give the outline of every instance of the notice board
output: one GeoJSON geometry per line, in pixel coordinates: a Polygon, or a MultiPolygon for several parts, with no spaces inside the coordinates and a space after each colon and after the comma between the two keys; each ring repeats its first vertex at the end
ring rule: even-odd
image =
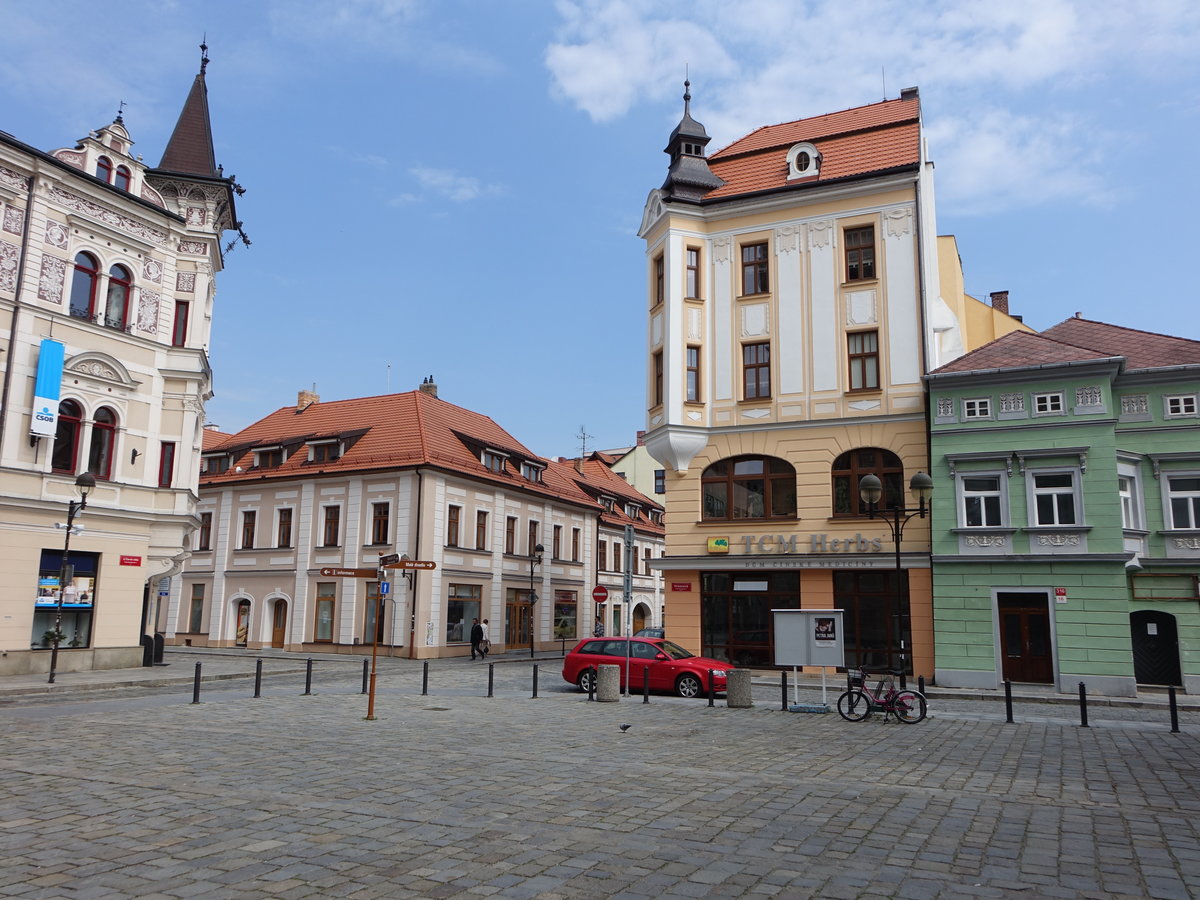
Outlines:
{"type": "Polygon", "coordinates": [[[816,666],[839,667],[845,666],[843,644],[843,610],[785,609],[771,610],[774,618],[774,642],[775,666],[816,666]]]}

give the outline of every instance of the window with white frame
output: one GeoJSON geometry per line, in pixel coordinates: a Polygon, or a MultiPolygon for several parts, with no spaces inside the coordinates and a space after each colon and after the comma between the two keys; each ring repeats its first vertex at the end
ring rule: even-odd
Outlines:
{"type": "Polygon", "coordinates": [[[1062,414],[1064,410],[1064,398],[1062,392],[1033,393],[1033,403],[1035,415],[1043,415],[1062,414]]]}
{"type": "Polygon", "coordinates": [[[963,419],[970,420],[987,419],[991,417],[991,398],[971,398],[962,400],[963,410],[963,419]]]}
{"type": "Polygon", "coordinates": [[[1198,413],[1197,394],[1164,396],[1165,413],[1166,417],[1196,417],[1198,413]]]}
{"type": "Polygon", "coordinates": [[[1174,529],[1200,529],[1200,474],[1167,476],[1167,498],[1170,510],[1170,527],[1174,529]]]}
{"type": "Polygon", "coordinates": [[[1079,523],[1076,475],[1072,472],[1034,472],[1032,478],[1033,505],[1032,503],[1033,525],[1052,526],[1075,525],[1079,523]]]}
{"type": "Polygon", "coordinates": [[[1136,477],[1131,474],[1118,474],[1118,489],[1121,507],[1123,529],[1137,529],[1141,528],[1140,508],[1138,502],[1138,495],[1136,477]]]}
{"type": "Polygon", "coordinates": [[[484,451],[482,455],[482,461],[486,468],[496,473],[501,474],[505,473],[505,458],[503,455],[489,451],[484,451]]]}
{"type": "Polygon", "coordinates": [[[541,467],[535,465],[524,461],[521,465],[521,474],[524,479],[531,482],[540,482],[541,478],[541,467]]]}
{"type": "Polygon", "coordinates": [[[961,513],[960,520],[964,527],[998,527],[1004,525],[1003,494],[1003,482],[1000,474],[970,474],[960,476],[961,513]]]}

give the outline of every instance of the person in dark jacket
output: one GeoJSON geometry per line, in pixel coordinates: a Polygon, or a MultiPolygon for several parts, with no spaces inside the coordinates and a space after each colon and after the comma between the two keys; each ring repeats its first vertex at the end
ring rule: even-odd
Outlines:
{"type": "Polygon", "coordinates": [[[478,618],[474,618],[470,633],[471,651],[471,657],[473,661],[478,653],[481,660],[484,655],[481,646],[484,636],[484,632],[478,618]]]}

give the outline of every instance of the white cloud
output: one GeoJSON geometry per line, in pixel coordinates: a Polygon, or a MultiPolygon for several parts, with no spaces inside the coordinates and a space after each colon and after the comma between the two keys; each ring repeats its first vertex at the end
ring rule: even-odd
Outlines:
{"type": "Polygon", "coordinates": [[[460,175],[452,170],[426,167],[413,167],[410,172],[422,187],[455,202],[465,202],[488,196],[496,196],[505,192],[502,186],[486,184],[473,177],[460,175]]]}

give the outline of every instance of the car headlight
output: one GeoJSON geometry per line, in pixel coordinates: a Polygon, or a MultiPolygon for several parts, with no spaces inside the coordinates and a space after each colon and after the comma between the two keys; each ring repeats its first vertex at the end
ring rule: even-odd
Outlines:
{"type": "Polygon", "coordinates": [[[722,677],[722,678],[726,677],[726,670],[713,669],[712,673],[714,677],[722,677]]]}

